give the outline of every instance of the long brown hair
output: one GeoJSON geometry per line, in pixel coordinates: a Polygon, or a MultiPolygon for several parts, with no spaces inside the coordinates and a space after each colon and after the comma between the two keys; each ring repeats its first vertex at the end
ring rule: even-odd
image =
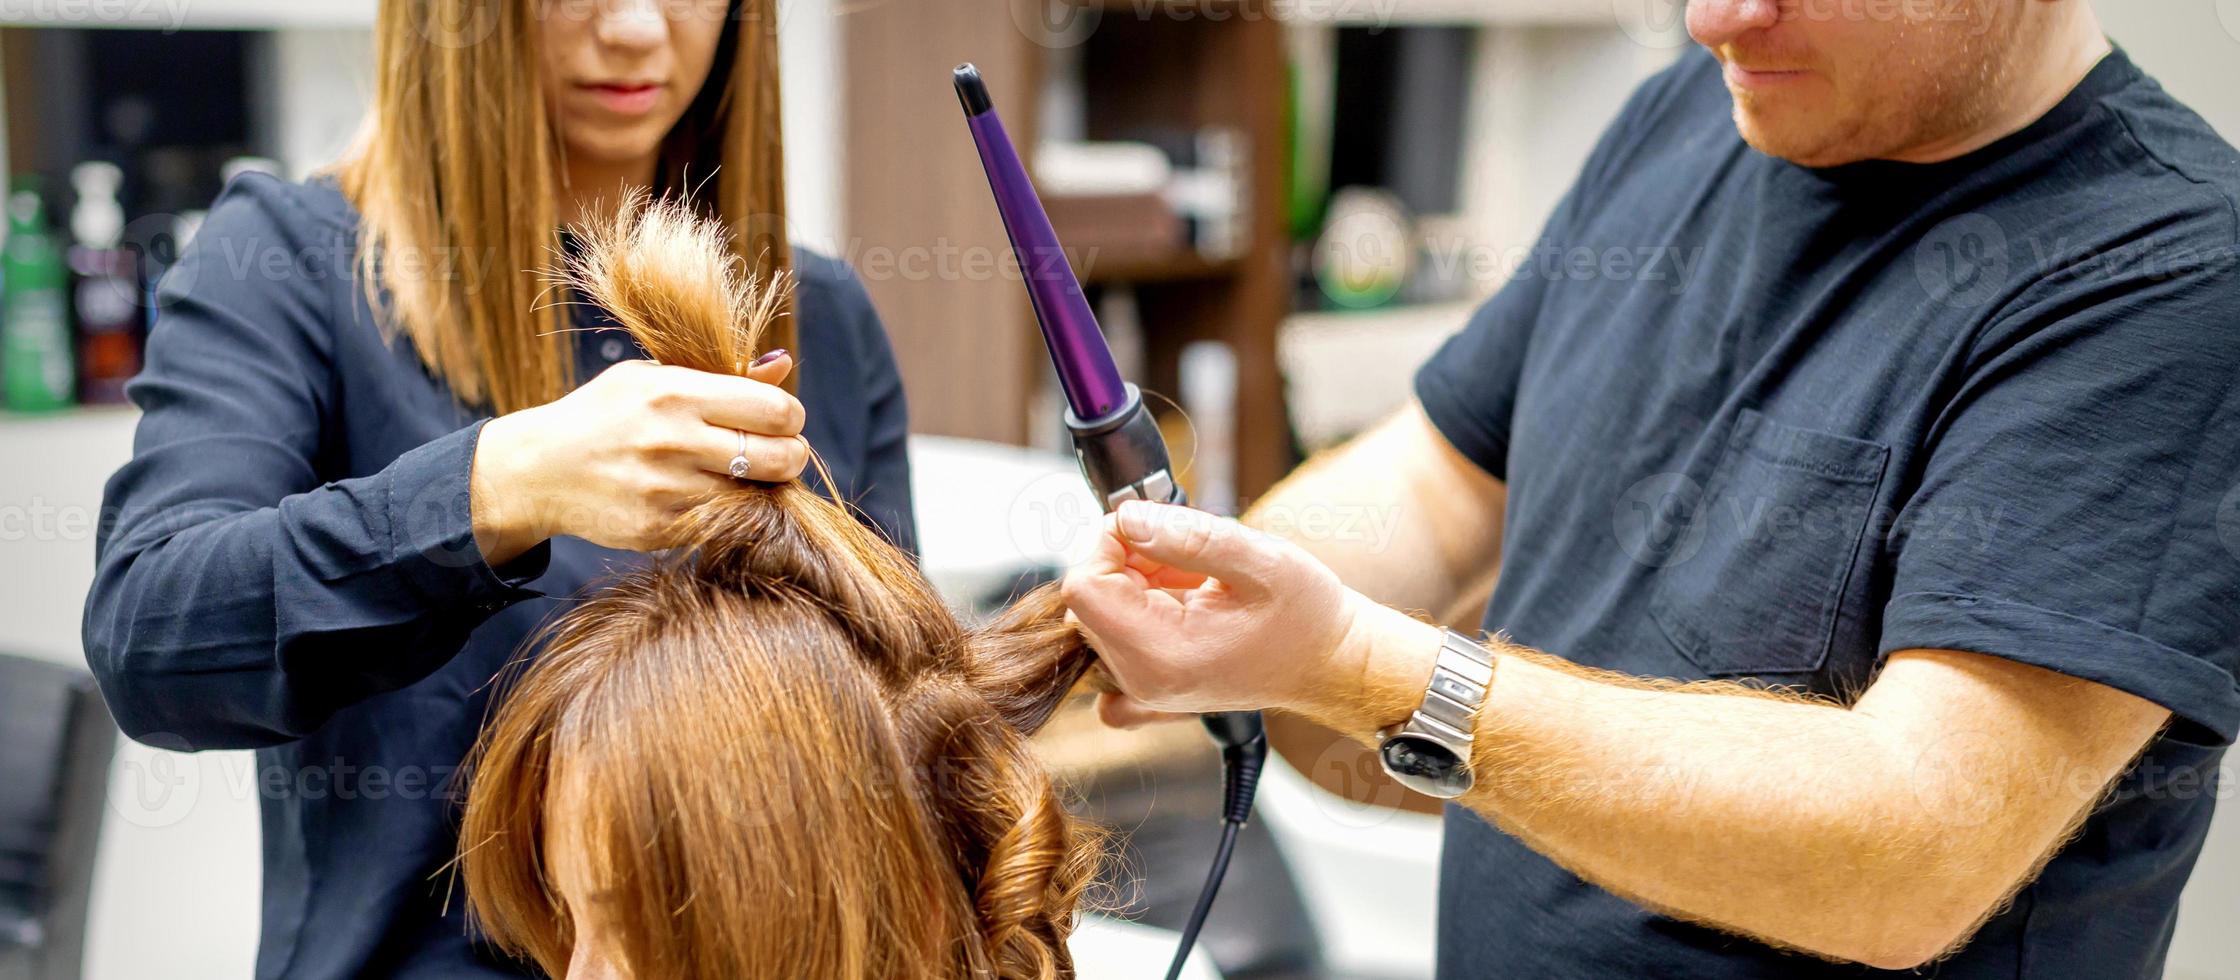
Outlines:
{"type": "MultiPolygon", "coordinates": [[[[352,150],[334,167],[341,186],[360,214],[360,277],[388,326],[409,340],[430,373],[446,382],[462,401],[502,414],[553,400],[574,386],[574,351],[563,332],[564,305],[540,290],[559,260],[556,207],[561,145],[543,94],[539,43],[542,0],[383,0],[375,25],[376,70],[371,112],[352,150]]],[[[756,274],[773,278],[791,267],[786,234],[776,0],[731,0],[729,15],[737,24],[720,43],[706,84],[664,141],[655,189],[730,227],[737,256],[756,274]]],[[[773,346],[794,347],[793,323],[773,324],[773,346]]]]}
{"type": "MultiPolygon", "coordinates": [[[[980,629],[964,628],[907,557],[839,506],[795,482],[726,490],[687,513],[678,540],[690,543],[602,591],[556,621],[542,651],[504,691],[473,755],[460,859],[472,919],[497,946],[561,976],[572,957],[575,919],[551,867],[553,847],[586,857],[604,895],[601,907],[619,957],[636,978],[1052,978],[1072,975],[1065,942],[1097,853],[1094,833],[1072,817],[1025,742],[1091,666],[1094,656],[1047,586],[980,629]]],[[[721,231],[672,206],[631,206],[585,236],[577,282],[668,363],[735,374],[756,348],[756,330],[772,312],[771,283],[751,279],[719,249],[721,231]]]]}

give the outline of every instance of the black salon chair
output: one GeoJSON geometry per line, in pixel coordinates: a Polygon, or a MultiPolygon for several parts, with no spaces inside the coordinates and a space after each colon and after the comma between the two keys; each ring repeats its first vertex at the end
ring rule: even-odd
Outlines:
{"type": "Polygon", "coordinates": [[[90,886],[116,730],[91,677],[82,670],[0,653],[0,980],[77,980],[81,973],[90,886]]]}

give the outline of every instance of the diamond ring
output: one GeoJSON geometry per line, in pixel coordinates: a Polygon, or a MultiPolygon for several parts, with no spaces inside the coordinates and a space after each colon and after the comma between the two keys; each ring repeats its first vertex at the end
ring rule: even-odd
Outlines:
{"type": "Polygon", "coordinates": [[[747,440],[747,434],[743,431],[737,432],[739,447],[737,454],[729,461],[728,471],[734,479],[747,480],[752,465],[746,454],[747,440]]]}

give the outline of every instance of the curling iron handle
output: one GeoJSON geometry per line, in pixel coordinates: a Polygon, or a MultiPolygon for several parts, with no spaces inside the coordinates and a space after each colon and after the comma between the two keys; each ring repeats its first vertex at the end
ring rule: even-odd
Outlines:
{"type": "MultiPolygon", "coordinates": [[[[1212,739],[1223,751],[1225,755],[1247,749],[1264,754],[1264,724],[1261,711],[1232,711],[1202,714],[1201,720],[1212,739]]],[[[1187,493],[1177,484],[1165,503],[1187,507],[1187,493]]],[[[1244,805],[1249,809],[1251,797],[1248,792],[1244,799],[1244,805]]],[[[1244,817],[1240,814],[1231,818],[1241,821],[1244,817]]]]}
{"type": "Polygon", "coordinates": [[[1256,739],[1264,738],[1264,728],[1261,713],[1257,711],[1211,712],[1200,717],[1215,743],[1225,748],[1242,746],[1256,739]]]}
{"type": "MultiPolygon", "coordinates": [[[[1103,510],[1114,510],[1125,500],[1138,499],[1186,507],[1188,494],[1172,476],[1166,443],[1134,384],[1127,384],[1122,408],[1103,420],[1083,421],[1069,411],[1067,419],[1083,474],[1103,510]]],[[[1259,711],[1210,713],[1201,717],[1209,733],[1225,753],[1250,748],[1264,753],[1264,727],[1259,711]]]]}

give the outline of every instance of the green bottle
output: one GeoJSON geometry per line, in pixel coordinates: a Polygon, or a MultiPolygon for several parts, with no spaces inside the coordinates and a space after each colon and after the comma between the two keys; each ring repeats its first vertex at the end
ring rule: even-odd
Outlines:
{"type": "Polygon", "coordinates": [[[74,372],[67,308],[67,277],[61,250],[47,230],[41,200],[35,192],[20,187],[7,199],[8,227],[4,246],[0,246],[0,323],[0,391],[9,410],[42,411],[65,407],[72,403],[74,372]]]}

